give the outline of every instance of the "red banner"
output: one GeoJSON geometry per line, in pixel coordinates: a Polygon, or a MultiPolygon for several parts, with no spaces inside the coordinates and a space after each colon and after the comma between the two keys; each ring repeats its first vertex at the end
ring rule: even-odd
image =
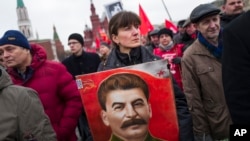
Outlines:
{"type": "Polygon", "coordinates": [[[140,4],[139,5],[139,15],[141,20],[141,24],[140,29],[141,35],[147,35],[148,32],[154,29],[146,14],[142,8],[140,4]]]}
{"type": "Polygon", "coordinates": [[[165,22],[165,27],[173,31],[173,33],[177,33],[178,29],[175,24],[174,24],[170,21],[166,19],[165,22]]]}

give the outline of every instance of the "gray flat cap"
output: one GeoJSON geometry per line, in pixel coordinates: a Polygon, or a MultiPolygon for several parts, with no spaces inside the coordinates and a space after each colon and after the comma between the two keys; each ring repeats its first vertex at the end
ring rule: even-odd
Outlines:
{"type": "Polygon", "coordinates": [[[158,35],[159,29],[155,29],[149,32],[149,36],[158,35]]]}
{"type": "Polygon", "coordinates": [[[184,27],[188,26],[191,22],[190,18],[189,18],[184,22],[183,27],[184,27]]]}
{"type": "Polygon", "coordinates": [[[215,6],[212,4],[200,4],[200,5],[193,9],[193,10],[190,15],[190,19],[192,23],[196,23],[203,19],[204,18],[209,16],[218,14],[220,13],[220,9],[215,6]]]}

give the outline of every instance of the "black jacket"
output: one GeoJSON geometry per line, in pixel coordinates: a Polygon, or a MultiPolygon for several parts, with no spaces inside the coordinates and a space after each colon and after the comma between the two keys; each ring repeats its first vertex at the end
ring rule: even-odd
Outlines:
{"type": "MultiPolygon", "coordinates": [[[[132,65],[159,60],[160,58],[151,54],[149,50],[148,50],[144,47],[140,47],[132,49],[130,53],[130,56],[126,54],[120,53],[116,46],[115,48],[113,48],[109,55],[107,59],[98,69],[98,71],[100,71],[118,68],[127,66],[132,65]]],[[[175,97],[176,103],[177,113],[179,125],[180,139],[180,141],[192,141],[195,139],[193,138],[192,121],[191,116],[188,110],[188,108],[185,96],[174,79],[173,80],[173,84],[175,97]]]]}
{"type": "Polygon", "coordinates": [[[236,18],[244,13],[243,11],[242,13],[238,14],[231,15],[221,14],[220,20],[221,18],[220,24],[222,28],[223,26],[223,28],[232,21],[236,18]]]}
{"type": "Polygon", "coordinates": [[[96,72],[101,61],[99,55],[95,53],[84,52],[84,50],[81,56],[77,56],[73,55],[70,56],[61,62],[66,66],[67,69],[71,74],[74,78],[77,75],[86,74],[96,72]]]}
{"type": "Polygon", "coordinates": [[[250,115],[249,111],[250,107],[250,30],[249,32],[250,26],[250,10],[233,21],[224,28],[223,35],[223,42],[224,46],[222,60],[222,76],[225,95],[229,110],[234,124],[242,124],[246,125],[246,124],[250,125],[250,115]]]}

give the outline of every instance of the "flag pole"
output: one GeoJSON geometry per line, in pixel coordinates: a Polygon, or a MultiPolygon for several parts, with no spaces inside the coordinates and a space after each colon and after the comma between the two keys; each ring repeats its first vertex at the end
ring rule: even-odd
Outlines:
{"type": "Polygon", "coordinates": [[[172,20],[172,19],[168,10],[166,6],[164,1],[162,0],[163,5],[167,13],[170,20],[171,22],[172,20]]]}

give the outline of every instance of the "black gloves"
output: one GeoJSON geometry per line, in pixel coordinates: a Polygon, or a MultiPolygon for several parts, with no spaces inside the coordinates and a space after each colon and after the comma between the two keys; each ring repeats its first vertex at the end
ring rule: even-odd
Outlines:
{"type": "Polygon", "coordinates": [[[180,64],[181,62],[181,57],[176,57],[172,59],[172,63],[176,64],[180,64]]]}

